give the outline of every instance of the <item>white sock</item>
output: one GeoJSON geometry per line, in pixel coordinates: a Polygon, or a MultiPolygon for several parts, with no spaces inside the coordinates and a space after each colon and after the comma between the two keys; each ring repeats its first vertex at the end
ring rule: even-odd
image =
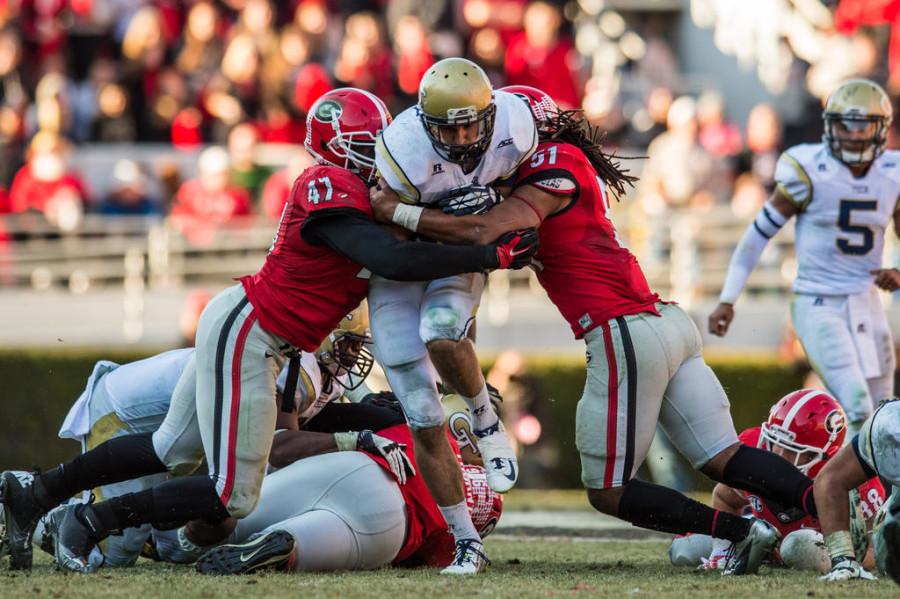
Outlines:
{"type": "Polygon", "coordinates": [[[478,539],[480,542],[480,536],[474,527],[468,510],[466,501],[464,500],[457,504],[450,506],[438,506],[456,541],[467,539],[478,539]]]}
{"type": "Polygon", "coordinates": [[[490,400],[486,384],[483,384],[481,390],[477,393],[475,397],[468,397],[461,395],[469,408],[473,416],[473,425],[476,430],[482,430],[491,427],[498,421],[499,417],[494,410],[490,400]]]}

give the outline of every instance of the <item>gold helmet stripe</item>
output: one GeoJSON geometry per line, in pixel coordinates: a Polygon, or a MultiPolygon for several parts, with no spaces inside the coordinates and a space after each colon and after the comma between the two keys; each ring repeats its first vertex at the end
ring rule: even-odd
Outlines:
{"type": "Polygon", "coordinates": [[[792,156],[785,151],[781,157],[787,159],[787,163],[795,169],[798,179],[803,182],[808,191],[805,200],[799,200],[791,193],[787,189],[782,183],[778,183],[776,187],[780,193],[790,200],[797,208],[799,212],[803,212],[811,201],[813,196],[812,191],[812,184],[810,179],[802,165],[792,156]]]}
{"type": "Polygon", "coordinates": [[[376,154],[380,155],[387,164],[396,178],[402,185],[402,189],[393,189],[400,197],[404,201],[408,203],[414,204],[418,203],[421,197],[421,193],[413,184],[395,159],[385,143],[383,135],[379,135],[376,141],[376,154]]]}

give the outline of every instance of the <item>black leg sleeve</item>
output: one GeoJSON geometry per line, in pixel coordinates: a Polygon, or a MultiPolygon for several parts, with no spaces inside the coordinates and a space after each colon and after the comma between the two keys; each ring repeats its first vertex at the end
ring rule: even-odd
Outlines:
{"type": "Polygon", "coordinates": [[[736,542],[745,538],[751,525],[751,521],[726,512],[719,511],[698,502],[672,489],[652,484],[637,479],[633,479],[624,486],[624,491],[619,504],[618,517],[637,526],[663,532],[677,534],[695,533],[708,535],[736,542]]]}
{"type": "Polygon", "coordinates": [[[316,432],[331,433],[351,431],[357,431],[368,429],[376,432],[389,427],[406,422],[402,413],[389,408],[365,404],[344,404],[333,402],[327,404],[317,415],[304,425],[303,430],[316,432]]]}
{"type": "Polygon", "coordinates": [[[228,513],[220,500],[215,488],[214,480],[207,476],[189,476],[168,480],[148,490],[123,495],[89,506],[85,516],[99,522],[106,532],[118,531],[148,523],[159,529],[174,528],[194,519],[201,519],[217,523],[228,517],[228,513]]]}
{"type": "Polygon", "coordinates": [[[47,508],[52,507],[78,492],[113,483],[132,479],[151,474],[165,472],[166,468],[156,455],[152,441],[152,433],[145,433],[114,438],[79,456],[55,469],[40,474],[35,491],[37,500],[47,508]]]}
{"type": "Polygon", "coordinates": [[[768,451],[747,446],[741,446],[724,468],[722,482],[732,487],[750,492],[766,499],[770,499],[790,507],[798,508],[814,516],[817,514],[812,490],[813,481],[800,472],[797,468],[782,458],[768,451]]]}

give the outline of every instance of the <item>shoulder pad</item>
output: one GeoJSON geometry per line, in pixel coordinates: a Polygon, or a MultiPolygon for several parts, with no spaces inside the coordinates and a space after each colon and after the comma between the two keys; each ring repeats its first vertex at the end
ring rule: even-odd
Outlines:
{"type": "Polygon", "coordinates": [[[812,182],[807,171],[810,155],[805,151],[796,151],[804,146],[796,146],[783,152],[776,163],[775,180],[777,189],[795,204],[799,211],[803,211],[812,199],[812,182]]]}

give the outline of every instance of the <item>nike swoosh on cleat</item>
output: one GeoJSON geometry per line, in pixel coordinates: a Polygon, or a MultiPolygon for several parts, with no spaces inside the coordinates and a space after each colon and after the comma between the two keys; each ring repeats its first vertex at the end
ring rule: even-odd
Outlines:
{"type": "Polygon", "coordinates": [[[509,469],[509,473],[503,472],[503,475],[511,481],[516,482],[516,470],[514,462],[510,460],[503,458],[494,458],[492,461],[496,470],[501,470],[504,463],[508,465],[509,469]]]}
{"type": "Polygon", "coordinates": [[[265,547],[261,546],[249,554],[241,553],[239,557],[241,562],[246,562],[251,559],[265,547]]]}

